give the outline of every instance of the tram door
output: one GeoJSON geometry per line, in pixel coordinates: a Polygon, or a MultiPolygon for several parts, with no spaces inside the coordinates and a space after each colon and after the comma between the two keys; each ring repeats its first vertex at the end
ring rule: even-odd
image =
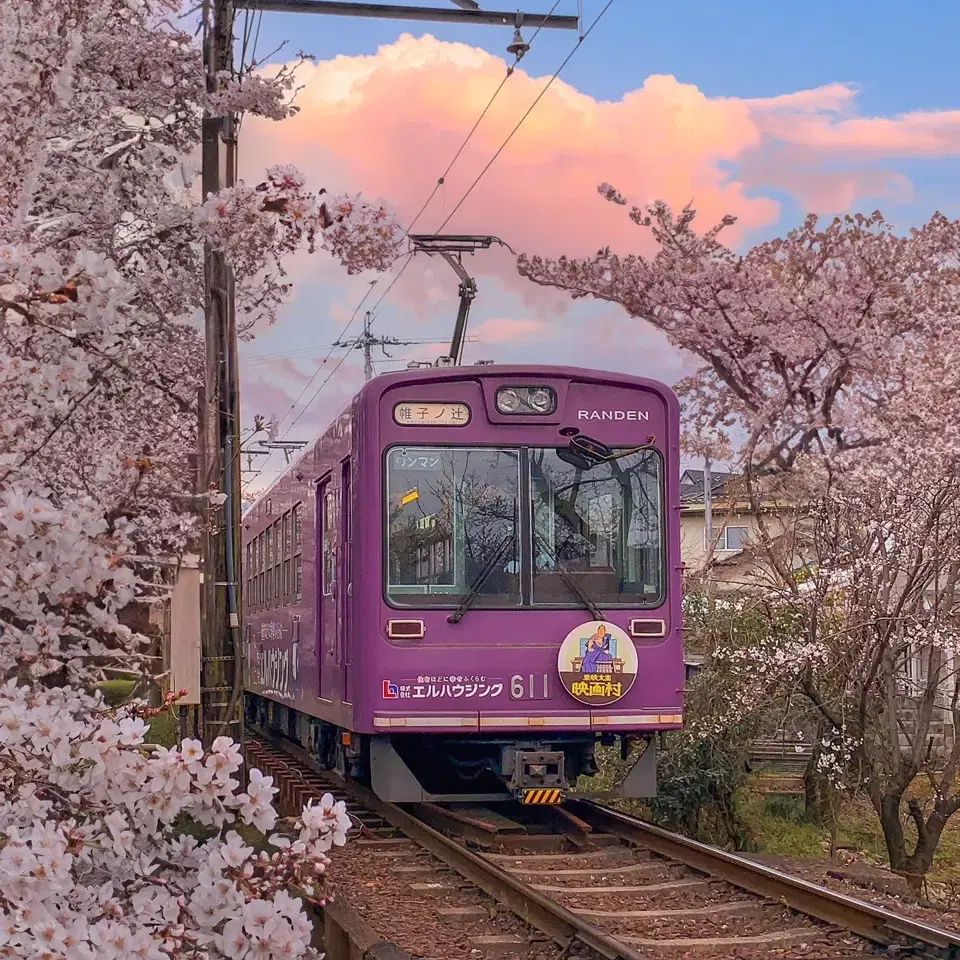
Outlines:
{"type": "Polygon", "coordinates": [[[338,587],[336,592],[337,644],[338,677],[340,698],[349,702],[347,683],[349,667],[353,653],[352,640],[349,627],[352,588],[351,567],[351,503],[350,466],[351,462],[349,458],[341,462],[338,544],[338,587]]]}
{"type": "Polygon", "coordinates": [[[318,487],[317,516],[319,520],[318,555],[318,608],[317,613],[318,635],[317,665],[319,674],[319,699],[332,702],[341,698],[338,657],[337,620],[337,596],[339,592],[337,555],[339,543],[338,502],[338,489],[333,477],[328,476],[318,487]]]}

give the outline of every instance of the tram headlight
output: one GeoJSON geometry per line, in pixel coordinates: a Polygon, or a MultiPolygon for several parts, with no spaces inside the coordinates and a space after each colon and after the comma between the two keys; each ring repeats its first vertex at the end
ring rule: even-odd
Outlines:
{"type": "Polygon", "coordinates": [[[506,414],[515,413],[520,409],[521,403],[520,398],[516,390],[507,388],[503,388],[498,391],[496,401],[499,412],[506,414]]]}
{"type": "Polygon", "coordinates": [[[557,394],[552,388],[544,386],[524,386],[522,387],[501,387],[496,393],[496,407],[501,414],[514,415],[549,415],[557,409],[557,394]]]}
{"type": "Polygon", "coordinates": [[[537,413],[544,414],[550,413],[554,408],[554,399],[550,391],[540,388],[531,391],[529,398],[529,404],[537,413]]]}

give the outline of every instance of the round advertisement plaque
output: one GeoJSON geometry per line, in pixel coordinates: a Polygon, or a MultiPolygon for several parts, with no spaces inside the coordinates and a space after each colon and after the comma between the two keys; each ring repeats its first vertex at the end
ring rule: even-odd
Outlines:
{"type": "Polygon", "coordinates": [[[638,658],[635,646],[627,633],[617,626],[599,621],[589,621],[571,630],[563,641],[558,654],[558,672],[564,687],[577,701],[592,706],[604,706],[618,701],[630,690],[637,676],[638,658]]]}

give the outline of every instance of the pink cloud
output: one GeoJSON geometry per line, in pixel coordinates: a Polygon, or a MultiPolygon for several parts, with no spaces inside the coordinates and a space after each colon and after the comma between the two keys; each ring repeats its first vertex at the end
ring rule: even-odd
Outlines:
{"type": "MultiPolygon", "coordinates": [[[[616,101],[598,101],[558,79],[551,87],[445,229],[449,232],[496,233],[518,250],[582,256],[608,244],[619,250],[649,249],[649,237],[630,223],[619,209],[598,201],[594,187],[601,181],[613,183],[634,203],[662,199],[676,206],[692,201],[705,225],[730,212],[739,218],[729,242],[779,219],[780,205],[763,190],[787,190],[805,205],[827,214],[851,208],[863,197],[909,198],[911,185],[901,174],[869,165],[878,158],[946,155],[960,151],[960,111],[918,112],[892,118],[858,117],[856,88],[840,82],[763,99],[715,98],[671,76],[654,75],[616,101]],[[837,171],[831,163],[848,160],[849,167],[837,171]]],[[[384,197],[409,224],[502,79],[504,60],[466,44],[405,35],[369,56],[341,57],[302,67],[298,116],[281,124],[247,119],[241,161],[250,174],[275,162],[295,162],[315,184],[384,197]]],[[[416,227],[416,231],[436,231],[547,81],[518,70],[509,79],[416,227]]],[[[400,300],[420,304],[423,313],[457,286],[442,264],[433,264],[433,278],[426,292],[421,267],[409,270],[395,289],[400,300]]],[[[518,293],[509,257],[488,252],[476,257],[475,272],[497,275],[518,293]]],[[[525,290],[531,306],[544,294],[525,290]]]]}
{"type": "Polygon", "coordinates": [[[943,157],[960,155],[960,110],[916,111],[892,117],[863,117],[854,115],[857,91],[849,85],[832,84],[817,89],[772,98],[745,100],[763,134],[780,142],[832,155],[852,158],[943,157]]]}
{"type": "MultiPolygon", "coordinates": [[[[866,200],[909,200],[912,184],[900,171],[878,167],[898,158],[953,156],[960,152],[960,111],[919,111],[894,117],[860,116],[856,88],[842,82],[761,99],[713,97],[671,76],[654,75],[616,101],[600,101],[557,79],[446,227],[444,232],[495,233],[519,251],[583,257],[608,244],[618,251],[650,252],[649,235],[629,222],[622,209],[603,202],[595,193],[598,182],[611,182],[633,203],[663,199],[677,207],[692,200],[701,224],[712,224],[728,212],[738,216],[737,227],[724,235],[731,244],[778,221],[782,210],[770,192],[785,191],[805,208],[824,213],[844,212],[866,200]]],[[[504,60],[469,45],[406,35],[369,56],[339,57],[302,68],[298,116],[279,124],[248,117],[242,132],[241,174],[250,180],[275,163],[296,163],[313,187],[355,191],[387,200],[406,226],[419,210],[504,76],[504,60]]],[[[517,277],[510,253],[493,249],[463,261],[481,288],[472,310],[470,330],[492,358],[608,365],[672,379],[682,372],[683,361],[643,325],[602,304],[575,309],[566,295],[531,285],[517,277]]],[[[413,232],[435,232],[547,82],[517,69],[481,123],[413,232]]],[[[449,334],[457,302],[457,277],[442,260],[417,257],[391,290],[387,303],[403,307],[402,329],[386,330],[405,339],[449,334]]],[[[361,277],[349,283],[348,302],[330,303],[319,290],[344,287],[345,280],[335,263],[299,255],[289,268],[293,283],[310,283],[289,308],[285,319],[308,344],[336,338],[365,290],[361,277]]],[[[287,396],[286,408],[316,365],[301,357],[275,370],[254,369],[244,406],[264,412],[287,396]]],[[[358,356],[353,354],[297,426],[318,427],[341,408],[363,380],[358,356]]],[[[395,356],[434,358],[443,346],[403,347],[395,356]]],[[[380,278],[364,310],[375,303],[392,279],[380,278]]]]}
{"type": "MultiPolygon", "coordinates": [[[[656,75],[618,102],[599,102],[559,80],[555,82],[446,228],[450,232],[496,233],[517,249],[583,254],[607,243],[633,249],[643,236],[618,211],[597,201],[595,185],[605,179],[636,200],[662,198],[679,205],[693,198],[705,218],[712,221],[735,209],[745,230],[775,221],[779,206],[768,198],[747,196],[743,184],[731,182],[718,165],[761,143],[761,134],[745,101],[707,98],[697,87],[656,75]]],[[[299,115],[279,125],[247,120],[242,155],[250,171],[281,160],[297,164],[313,181],[387,197],[407,223],[421,206],[504,75],[504,60],[472,47],[405,35],[373,56],[341,57],[303,68],[299,115]]],[[[519,70],[508,81],[416,228],[425,232],[436,230],[546,83],[519,70]]]]}
{"type": "Polygon", "coordinates": [[[518,341],[529,341],[542,336],[547,326],[544,321],[535,319],[516,319],[495,317],[486,320],[472,328],[472,335],[485,344],[500,344],[518,341]]]}

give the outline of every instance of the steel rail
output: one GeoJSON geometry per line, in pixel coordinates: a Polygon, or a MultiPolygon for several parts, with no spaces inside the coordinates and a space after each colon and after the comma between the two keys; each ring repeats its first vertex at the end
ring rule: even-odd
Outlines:
{"type": "Polygon", "coordinates": [[[715,877],[768,899],[776,900],[807,915],[841,927],[878,944],[889,946],[901,937],[938,951],[938,955],[953,960],[960,960],[960,934],[916,920],[717,848],[695,841],[590,801],[568,800],[565,806],[593,826],[715,877]]]}
{"type": "Polygon", "coordinates": [[[343,783],[343,787],[364,807],[381,818],[471,883],[505,906],[517,916],[566,949],[575,941],[589,948],[607,960],[650,960],[645,954],[616,939],[484,858],[479,856],[398,806],[381,800],[369,789],[353,781],[343,781],[335,774],[321,768],[307,750],[285,741],[280,741],[257,730],[258,738],[284,752],[305,765],[343,783]]]}

